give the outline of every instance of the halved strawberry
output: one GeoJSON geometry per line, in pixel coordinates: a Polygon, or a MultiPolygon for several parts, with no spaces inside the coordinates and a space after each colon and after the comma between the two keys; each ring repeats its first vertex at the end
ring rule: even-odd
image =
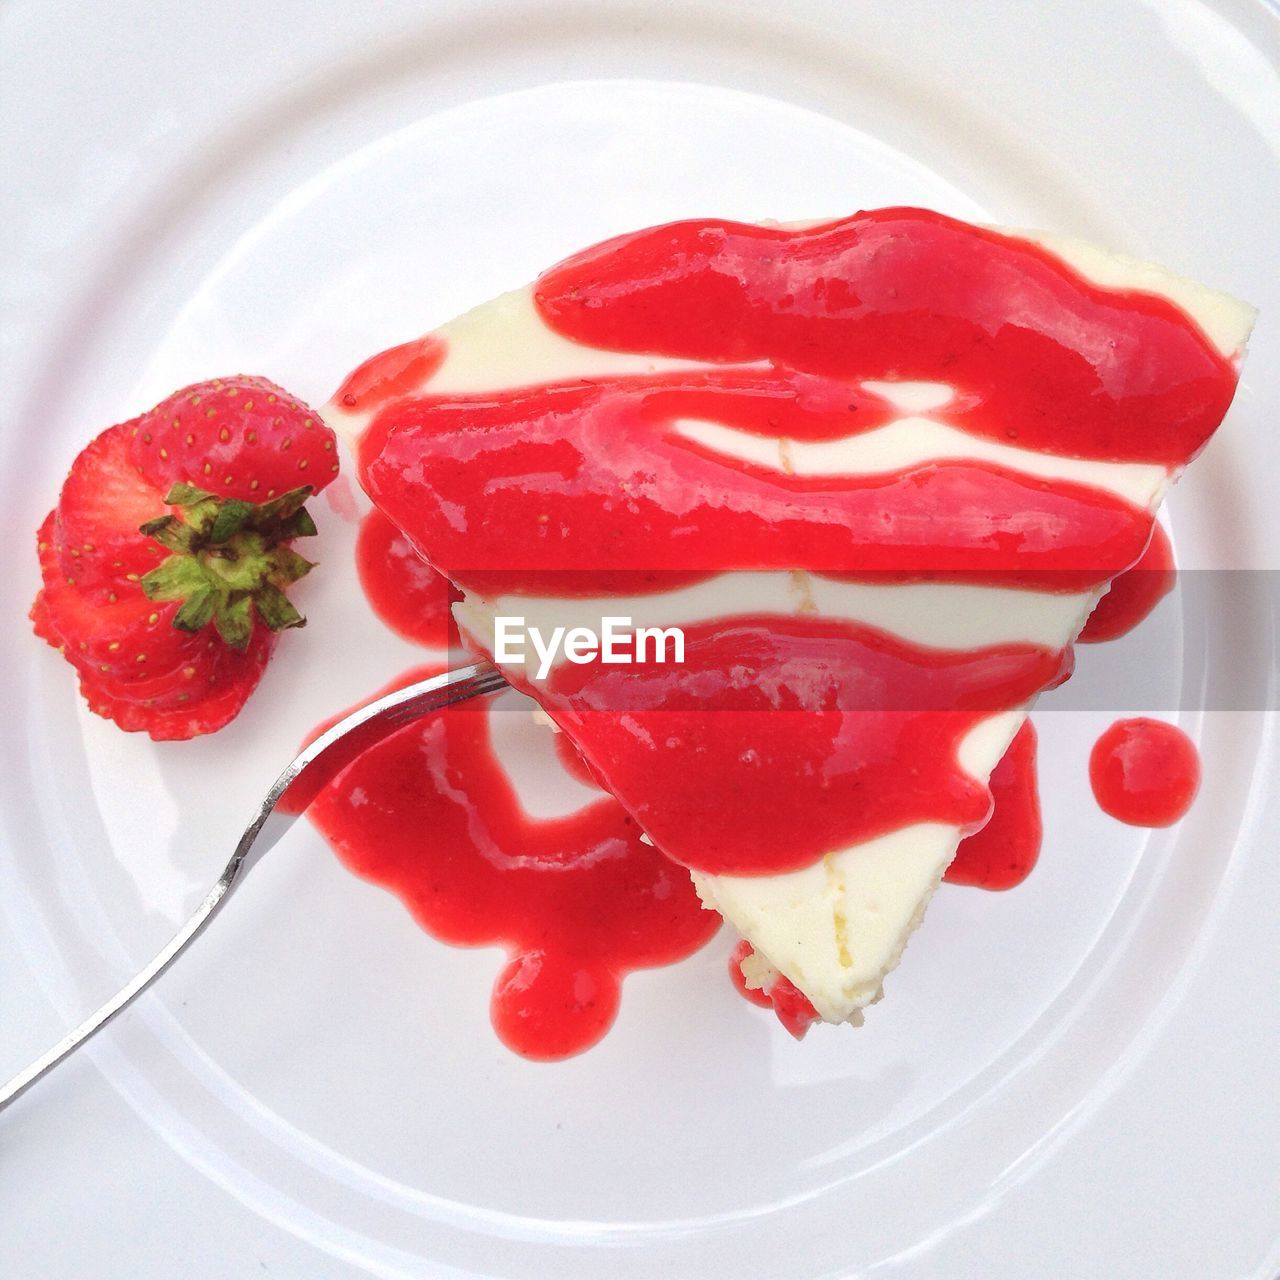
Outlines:
{"type": "Polygon", "coordinates": [[[312,568],[289,544],[316,531],[302,504],[313,490],[329,482],[337,466],[332,433],[304,406],[266,380],[238,378],[187,389],[139,419],[110,428],[85,447],[72,466],[57,506],[37,535],[42,586],[30,613],[37,634],[60,651],[79,673],[82,693],[92,709],[128,730],[149,732],[153,738],[185,738],[219,729],[235,716],[259,681],[280,630],[304,623],[284,590],[312,568]],[[199,409],[210,386],[218,393],[217,439],[197,450],[198,423],[187,434],[193,442],[175,456],[145,424],[165,410],[172,430],[178,402],[199,409]],[[261,492],[262,502],[222,494],[192,483],[191,468],[232,467],[238,454],[243,464],[240,491],[261,492]],[[245,422],[227,415],[252,392],[274,411],[265,423],[250,398],[245,422]],[[324,461],[315,483],[279,489],[298,469],[305,473],[324,461]],[[300,433],[297,453],[290,433],[300,433]]]}

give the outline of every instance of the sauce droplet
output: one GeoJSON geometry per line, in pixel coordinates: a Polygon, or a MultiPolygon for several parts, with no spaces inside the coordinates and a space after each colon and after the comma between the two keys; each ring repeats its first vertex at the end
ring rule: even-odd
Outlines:
{"type": "Polygon", "coordinates": [[[1192,740],[1178,727],[1146,717],[1116,721],[1098,740],[1090,754],[1089,775],[1095,798],[1106,813],[1127,824],[1149,827],[1169,826],[1186,814],[1198,790],[1201,772],[1198,752],[1192,740]]]}

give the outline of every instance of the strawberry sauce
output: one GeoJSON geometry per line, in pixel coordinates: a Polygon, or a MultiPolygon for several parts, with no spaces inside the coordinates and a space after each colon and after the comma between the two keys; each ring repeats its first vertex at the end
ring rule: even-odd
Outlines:
{"type": "Polygon", "coordinates": [[[404,638],[427,647],[441,649],[459,646],[460,640],[449,606],[461,595],[449,581],[423,560],[405,536],[380,511],[373,509],[362,519],[356,547],[357,569],[366,598],[380,619],[404,638]]]}
{"type": "Polygon", "coordinates": [[[434,373],[444,359],[445,347],[441,341],[429,335],[381,352],[361,364],[349,375],[335,394],[334,399],[347,412],[369,412],[390,401],[404,395],[434,373]]]}
{"type": "Polygon", "coordinates": [[[555,668],[542,695],[589,764],[663,851],[692,868],[711,873],[762,874],[799,869],[828,853],[914,822],[941,821],[975,829],[987,820],[991,795],[957,763],[958,744],[983,718],[1018,705],[1066,676],[1070,655],[1023,645],[960,651],[927,649],[861,625],[811,617],[747,616],[685,627],[685,663],[606,666],[593,662],[555,668]]]}
{"type": "MultiPolygon", "coordinates": [[[[1097,607],[1085,639],[1106,640],[1133,627],[1168,590],[1172,571],[1149,513],[1104,490],[964,455],[858,474],[796,474],[781,443],[777,466],[745,461],[692,439],[680,424],[695,419],[766,441],[832,442],[873,432],[903,415],[864,381],[945,381],[954,395],[928,416],[983,440],[1060,457],[1182,467],[1203,447],[1231,401],[1237,372],[1182,311],[1152,294],[1099,288],[1039,246],[919,210],[888,208],[801,230],[696,220],[625,235],[571,258],[539,279],[533,301],[551,331],[588,347],[705,362],[704,369],[492,388],[481,394],[430,394],[429,377],[445,356],[440,338],[404,345],[361,366],[335,397],[343,409],[372,416],[360,445],[361,483],[389,521],[363,530],[361,574],[384,619],[413,638],[438,635],[439,585],[405,570],[415,546],[440,573],[477,596],[603,597],[667,592],[734,570],[802,571],[881,584],[944,580],[1048,592],[1088,591],[1143,560],[1097,607]]],[[[317,805],[319,823],[355,870],[393,889],[435,936],[468,945],[500,940],[513,955],[494,991],[494,1022],[506,1043],[530,1057],[559,1057],[596,1041],[614,1016],[621,973],[684,956],[714,931],[681,870],[638,838],[642,829],[670,856],[701,871],[758,875],[804,867],[823,854],[917,821],[947,821],[970,831],[947,879],[994,889],[1016,885],[1032,868],[1041,842],[1033,728],[1025,726],[985,787],[958,767],[957,747],[984,717],[1025,703],[1069,674],[1072,654],[1020,644],[951,652],[811,613],[764,615],[739,600],[740,614],[687,624],[683,665],[558,665],[535,691],[565,730],[554,748],[571,772],[612,792],[568,819],[536,823],[523,814],[489,744],[487,715],[462,708],[399,735],[355,764],[317,805]]],[[[1095,750],[1091,772],[1102,803],[1155,813],[1149,757],[1187,804],[1196,784],[1152,730],[1095,750]]],[[[816,1015],[785,977],[764,993],[745,991],[799,1037],[816,1015]]],[[[740,988],[744,942],[730,967],[740,988]]]]}
{"type": "Polygon", "coordinates": [[[1231,403],[1236,371],[1179,308],[1155,295],[1095,287],[1051,253],[1033,244],[920,209],[889,207],[800,230],[704,220],[669,224],[621,236],[578,254],[542,276],[535,295],[542,314],[555,331],[590,346],[727,363],[762,362],[843,382],[867,379],[943,380],[957,390],[958,402],[946,416],[973,434],[1065,456],[1183,465],[1201,449],[1231,403]]]}
{"type": "Polygon", "coordinates": [[[1201,776],[1199,757],[1194,742],[1178,727],[1149,718],[1134,718],[1117,721],[1096,742],[1089,759],[1089,777],[1096,800],[1105,812],[1127,824],[1148,827],[1170,826],[1186,814],[1198,790],[1201,776]]]}
{"type": "MultiPolygon", "coordinates": [[[[1047,592],[1082,591],[1112,579],[1140,559],[1153,534],[1150,513],[1091,485],[1039,477],[962,455],[865,474],[802,474],[720,453],[683,432],[681,422],[698,419],[767,439],[823,442],[869,433],[902,415],[867,380],[944,380],[954,395],[931,415],[978,438],[1064,457],[1181,467],[1203,447],[1233,396],[1236,370],[1178,307],[1151,294],[1097,287],[1038,245],[918,210],[888,208],[801,230],[698,220],[628,234],[579,254],[541,276],[533,301],[547,327],[583,346],[705,362],[707,368],[518,386],[471,394],[409,393],[375,413],[360,446],[361,481],[376,503],[441,572],[477,595],[600,596],[661,592],[734,570],[802,570],[881,584],[943,579],[1047,592]]],[[[1020,704],[1064,678],[1071,655],[1004,648],[936,658],[939,652],[808,615],[714,618],[688,629],[687,659],[679,671],[559,666],[537,692],[598,776],[669,855],[699,871],[754,874],[800,869],[824,853],[916,821],[941,820],[977,831],[990,809],[989,791],[958,769],[955,748],[982,715],[1020,704]]],[[[1131,596],[1130,617],[1142,609],[1136,577],[1095,625],[1100,634],[1131,596]]]]}
{"type": "Polygon", "coordinates": [[[754,954],[749,942],[740,939],[731,953],[728,967],[731,980],[738,991],[745,999],[759,1007],[772,1009],[781,1024],[797,1040],[803,1039],[808,1030],[820,1017],[807,997],[787,977],[779,975],[766,989],[748,987],[742,969],[742,962],[754,954]]]}
{"type": "Polygon", "coordinates": [[[947,882],[997,890],[1012,888],[1023,881],[1035,866],[1041,848],[1042,832],[1036,764],[1036,734],[1031,722],[1026,720],[989,779],[993,807],[990,818],[982,828],[960,842],[956,855],[943,877],[947,882]]]}
{"type": "MultiPolygon", "coordinates": [[[[463,946],[502,945],[510,955],[495,983],[491,1009],[497,1035],[515,1052],[531,1059],[556,1059],[587,1049],[606,1032],[617,1012],[622,978],[631,970],[670,964],[692,953],[715,933],[720,919],[702,908],[686,873],[641,839],[636,823],[607,794],[567,817],[535,821],[524,812],[491,743],[490,715],[527,715],[527,710],[491,710],[487,702],[463,704],[405,729],[367,751],[314,800],[308,813],[350,870],[394,892],[429,933],[445,942],[463,946]]],[[[426,669],[407,673],[395,687],[430,674],[426,669]]]]}
{"type": "Polygon", "coordinates": [[[937,578],[1066,592],[1095,586],[1138,559],[1150,535],[1151,517],[1120,498],[1080,484],[1042,481],[991,465],[956,459],[878,475],[800,477],[717,456],[673,432],[676,420],[724,414],[723,407],[706,403],[712,381],[723,392],[732,375],[692,374],[662,378],[617,378],[603,385],[558,385],[475,398],[412,399],[390,407],[375,419],[361,446],[363,484],[375,502],[453,581],[483,594],[600,595],[670,589],[728,570],[812,570],[843,578],[890,582],[937,578]]]}
{"type": "Polygon", "coordinates": [[[1080,643],[1095,643],[1117,638],[1128,633],[1149,615],[1155,607],[1172,589],[1177,579],[1171,544],[1162,527],[1158,523],[1153,526],[1151,541],[1139,561],[1115,579],[1092,613],[1079,637],[1080,643]]]}

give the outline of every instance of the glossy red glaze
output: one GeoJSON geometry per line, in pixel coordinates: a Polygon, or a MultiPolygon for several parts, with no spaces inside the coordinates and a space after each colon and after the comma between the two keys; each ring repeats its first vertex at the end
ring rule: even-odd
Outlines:
{"type": "MultiPolygon", "coordinates": [[[[651,228],[583,252],[542,276],[534,295],[542,319],[559,334],[591,347],[705,361],[713,368],[518,387],[469,396],[410,394],[378,411],[361,445],[362,481],[376,502],[441,571],[480,594],[607,595],[661,591],[731,569],[798,570],[883,582],[946,578],[1047,591],[1078,591],[1111,579],[1138,559],[1150,536],[1150,514],[1088,485],[1038,479],[962,456],[879,474],[804,476],[719,453],[680,434],[679,420],[701,419],[756,436],[825,442],[873,430],[899,415],[865,379],[946,381],[955,394],[934,416],[981,438],[1070,457],[1183,466],[1204,444],[1233,396],[1236,371],[1180,309],[1150,294],[1097,288],[1040,246],[919,210],[890,208],[802,230],[702,221],[651,228]]],[[[593,769],[665,851],[699,870],[756,873],[796,869],[828,851],[915,821],[983,822],[989,795],[955,768],[954,747],[979,710],[958,707],[931,650],[838,634],[814,619],[728,618],[703,625],[681,672],[560,667],[540,690],[593,769]],[[890,665],[894,679],[867,693],[890,665]]],[[[1027,699],[1062,676],[1064,654],[949,654],[950,671],[991,712],[1027,699]]]]}
{"type": "Polygon", "coordinates": [[[558,731],[555,735],[555,750],[558,758],[567,773],[587,785],[598,786],[598,781],[568,735],[558,731]]]}
{"type": "Polygon", "coordinates": [[[743,960],[753,955],[754,951],[750,943],[744,939],[739,939],[729,957],[728,967],[730,978],[738,992],[751,1003],[762,1008],[772,1008],[772,1002],[767,992],[761,988],[748,987],[741,967],[743,960]]]}
{"type": "Polygon", "coordinates": [[[446,351],[445,345],[439,338],[429,335],[380,352],[359,366],[345,379],[332,401],[351,413],[369,413],[386,403],[414,390],[432,375],[443,361],[446,351]]]}
{"type": "Polygon", "coordinates": [[[747,986],[741,967],[743,960],[753,955],[753,949],[747,941],[739,940],[731,954],[729,964],[730,977],[738,991],[750,1002],[762,1008],[772,1008],[779,1021],[796,1040],[803,1039],[809,1029],[820,1017],[809,999],[784,976],[779,976],[766,990],[747,986]]]}
{"type": "Polygon", "coordinates": [[[1236,372],[1181,310],[1155,295],[1097,288],[1036,244],[918,209],[889,207],[800,230],[704,220],[669,224],[621,236],[572,257],[540,278],[536,297],[542,315],[557,332],[592,346],[722,362],[762,361],[843,381],[893,379],[945,381],[958,391],[946,418],[976,434],[1032,449],[1078,457],[1182,465],[1199,451],[1222,417],[1234,393],[1236,372]]]}
{"type": "Polygon", "coordinates": [[[960,842],[957,852],[944,877],[947,882],[995,890],[1008,889],[1022,882],[1035,866],[1041,848],[1042,832],[1036,764],[1036,733],[1030,721],[1026,721],[991,775],[989,783],[993,806],[990,818],[983,827],[960,842]]]}
{"type": "MultiPolygon", "coordinates": [[[[374,501],[444,573],[482,594],[603,595],[668,590],[727,569],[806,569],[852,579],[892,581],[945,578],[1054,591],[1079,591],[1098,584],[1138,559],[1150,535],[1150,516],[1118,498],[1080,484],[1047,482],[959,458],[880,475],[797,477],[712,453],[675,433],[677,418],[728,417],[731,394],[744,395],[743,383],[775,393],[792,375],[693,374],[547,386],[482,397],[408,399],[380,413],[360,445],[362,483],[374,501]]],[[[782,421],[781,432],[796,430],[794,421],[782,421]]],[[[852,393],[840,387],[841,409],[852,393]]]]}
{"type": "Polygon", "coordinates": [[[1146,618],[1176,583],[1176,573],[1171,544],[1162,527],[1158,523],[1153,526],[1151,540],[1139,561],[1115,579],[1090,616],[1079,638],[1081,643],[1094,643],[1114,639],[1127,634],[1146,618]]]}
{"type": "MultiPolygon", "coordinates": [[[[527,714],[526,710],[492,711],[483,704],[463,704],[407,728],[366,751],[314,800],[308,813],[350,869],[394,892],[430,934],[454,945],[502,944],[511,954],[493,989],[492,1016],[499,1037],[516,1052],[532,1059],[562,1058],[591,1046],[606,1032],[617,1010],[621,980],[631,970],[673,963],[697,949],[718,929],[719,917],[702,909],[687,874],[641,840],[635,822],[607,794],[568,817],[538,821],[526,815],[490,743],[490,714],[527,714]]],[[[409,671],[395,688],[429,672],[409,671]]]]}
{"type": "Polygon", "coordinates": [[[989,816],[990,793],[960,768],[955,755],[961,739],[985,716],[1023,704],[1033,693],[1062,679],[1070,656],[1024,645],[965,651],[926,649],[864,626],[812,617],[748,616],[685,627],[684,664],[561,665],[552,672],[541,696],[592,768],[665,853],[693,868],[712,873],[763,874],[797,869],[830,852],[914,822],[943,821],[974,829],[989,816]]]}
{"type": "Polygon", "coordinates": [[[1148,827],[1169,826],[1186,814],[1198,790],[1201,776],[1199,756],[1193,741],[1178,727],[1146,717],[1116,721],[1096,742],[1089,759],[1089,776],[1094,795],[1103,811],[1127,824],[1148,827]]]}
{"type": "Polygon", "coordinates": [[[461,643],[450,610],[451,604],[460,594],[447,579],[423,560],[408,540],[385,515],[376,509],[369,512],[362,521],[356,548],[357,569],[366,598],[381,620],[406,639],[433,648],[459,647],[461,643]]]}

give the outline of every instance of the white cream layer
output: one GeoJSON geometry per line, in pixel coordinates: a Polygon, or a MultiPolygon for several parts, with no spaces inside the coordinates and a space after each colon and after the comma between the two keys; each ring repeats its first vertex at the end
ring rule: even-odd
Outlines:
{"type": "Polygon", "coordinates": [[[930,417],[906,416],[865,432],[824,441],[809,441],[759,436],[721,423],[684,418],[673,423],[676,434],[714,452],[799,476],[837,476],[853,474],[887,474],[906,467],[944,459],[963,459],[989,463],[1032,477],[1089,485],[1115,494],[1136,505],[1145,506],[1158,499],[1170,479],[1167,469],[1159,465],[1109,462],[1060,457],[1014,447],[967,433],[938,420],[942,411],[930,417]]]}
{"type": "MultiPolygon", "coordinates": [[[[503,595],[489,601],[467,592],[454,612],[488,653],[494,651],[494,616],[520,616],[547,635],[554,626],[583,626],[598,632],[603,616],[628,616],[636,627],[689,627],[705,621],[758,614],[814,616],[859,622],[919,645],[943,649],[966,649],[1013,643],[1060,647],[1063,634],[1083,623],[1098,593],[1054,594],[987,586],[924,583],[896,584],[851,583],[803,571],[725,573],[688,587],[647,595],[568,598],[503,595]]],[[[521,673],[535,685],[533,660],[521,673]]]]}

